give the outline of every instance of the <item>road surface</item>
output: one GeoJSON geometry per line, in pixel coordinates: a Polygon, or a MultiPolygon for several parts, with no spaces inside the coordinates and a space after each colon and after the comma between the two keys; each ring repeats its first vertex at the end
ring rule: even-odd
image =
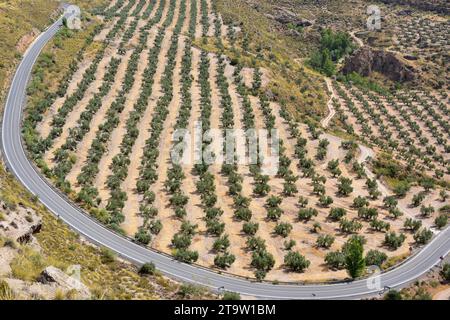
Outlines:
{"type": "Polygon", "coordinates": [[[199,266],[181,263],[168,256],[159,253],[138,245],[123,237],[107,229],[84,213],[80,209],[68,202],[64,196],[50,186],[33,167],[25,154],[21,139],[21,116],[25,98],[26,86],[33,66],[42,48],[55,34],[61,25],[61,19],[46,30],[34,41],[25,54],[16,72],[7,98],[2,125],[2,147],[4,157],[9,168],[17,178],[31,193],[35,194],[50,211],[59,217],[73,229],[94,243],[111,249],[132,262],[138,264],[152,261],[161,272],[175,279],[205,286],[215,291],[225,290],[265,299],[341,299],[360,298],[378,294],[386,287],[395,287],[404,286],[423,274],[440,261],[440,257],[445,255],[449,252],[450,244],[450,229],[441,232],[423,249],[400,266],[379,276],[381,287],[369,285],[366,279],[342,283],[322,285],[278,284],[252,282],[248,280],[215,272],[199,266]]]}

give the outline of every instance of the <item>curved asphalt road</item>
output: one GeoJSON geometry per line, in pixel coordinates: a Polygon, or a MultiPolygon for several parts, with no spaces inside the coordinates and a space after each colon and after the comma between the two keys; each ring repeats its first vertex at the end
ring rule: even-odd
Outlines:
{"type": "MultiPolygon", "coordinates": [[[[325,285],[297,285],[262,283],[253,282],[243,279],[216,273],[207,269],[178,262],[169,257],[138,245],[110,231],[71,204],[48,184],[33,167],[27,158],[21,142],[21,115],[25,97],[26,87],[32,68],[41,50],[46,43],[57,31],[61,24],[61,18],[38,37],[25,54],[15,74],[6,103],[2,127],[2,144],[5,159],[9,168],[27,189],[39,197],[40,201],[52,212],[58,216],[75,230],[95,243],[110,248],[125,258],[137,264],[153,261],[159,270],[171,277],[180,280],[203,285],[217,291],[227,290],[261,298],[286,299],[330,299],[361,298],[379,293],[381,289],[369,288],[366,280],[359,280],[351,282],[325,285]]],[[[440,257],[445,255],[449,252],[450,244],[450,229],[448,228],[434,238],[432,242],[415,255],[400,266],[380,276],[381,287],[399,287],[411,282],[418,277],[426,272],[440,261],[440,257]]]]}

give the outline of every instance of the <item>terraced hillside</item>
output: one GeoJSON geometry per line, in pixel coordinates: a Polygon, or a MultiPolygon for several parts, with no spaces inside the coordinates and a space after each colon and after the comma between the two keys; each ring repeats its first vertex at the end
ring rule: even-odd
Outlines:
{"type": "MultiPolygon", "coordinates": [[[[321,108],[326,108],[324,87],[315,88],[318,75],[297,62],[286,63],[281,71],[276,57],[263,49],[255,53],[242,25],[224,24],[226,11],[213,0],[117,0],[103,10],[96,13],[101,24],[93,28],[57,88],[30,90],[31,103],[27,107],[24,123],[24,137],[30,157],[53,184],[102,223],[142,244],[173,255],[178,260],[202,265],[242,276],[275,281],[321,281],[348,277],[344,269],[346,252],[355,242],[363,246],[369,262],[387,267],[409,255],[412,250],[427,242],[436,231],[435,218],[446,213],[444,192],[438,202],[436,192],[425,184],[418,210],[410,208],[406,198],[400,200],[377,179],[366,165],[368,151],[352,139],[341,138],[322,131],[317,121],[322,112],[311,112],[314,100],[323,102],[321,108]],[[279,167],[275,175],[265,175],[262,161],[248,166],[240,163],[201,163],[175,164],[171,156],[179,141],[172,134],[179,129],[204,132],[210,129],[276,129],[280,145],[279,167]],[[294,81],[298,84],[291,91],[287,90],[294,81]],[[300,79],[291,80],[294,69],[296,74],[300,79]]],[[[347,123],[348,131],[366,133],[371,142],[385,144],[387,135],[402,155],[428,153],[429,159],[415,160],[423,167],[445,177],[448,148],[447,98],[422,93],[381,97],[335,83],[336,95],[335,107],[341,120],[347,123]],[[406,130],[414,129],[414,138],[421,139],[422,147],[415,146],[405,133],[392,134],[377,127],[377,119],[385,119],[406,130]],[[429,99],[438,99],[443,105],[440,111],[425,107],[429,99]],[[435,142],[437,148],[428,150],[426,143],[435,142]],[[427,130],[414,123],[417,116],[427,130]],[[413,115],[403,105],[416,107],[413,115]],[[350,95],[361,102],[355,105],[350,95]]],[[[191,148],[205,150],[218,141],[220,150],[222,139],[211,142],[203,140],[191,148]]]]}

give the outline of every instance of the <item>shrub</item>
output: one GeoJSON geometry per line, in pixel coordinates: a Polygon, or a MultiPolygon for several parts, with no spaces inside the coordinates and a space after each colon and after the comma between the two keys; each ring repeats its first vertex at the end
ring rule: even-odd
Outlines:
{"type": "Polygon", "coordinates": [[[274,230],[276,234],[282,236],[282,237],[286,237],[288,236],[292,229],[292,225],[290,223],[282,222],[276,225],[274,230]]]}
{"type": "Polygon", "coordinates": [[[385,294],[384,299],[385,300],[403,300],[403,298],[400,292],[396,290],[392,289],[385,294]]]}
{"type": "Polygon", "coordinates": [[[116,258],[116,254],[110,249],[105,247],[102,247],[101,250],[101,259],[102,263],[110,263],[114,262],[116,258]]]}
{"type": "Polygon", "coordinates": [[[394,232],[390,232],[385,234],[385,238],[384,243],[391,249],[395,250],[402,246],[402,245],[406,238],[407,237],[403,234],[402,233],[398,235],[394,232]]]}
{"type": "Polygon", "coordinates": [[[226,292],[223,293],[222,300],[241,300],[241,297],[239,293],[226,291],[226,292]]]}
{"type": "Polygon", "coordinates": [[[432,300],[432,298],[429,292],[423,287],[419,287],[419,288],[415,294],[413,298],[415,300],[432,300]]]}
{"type": "Polygon", "coordinates": [[[424,244],[428,243],[431,239],[433,235],[433,233],[431,230],[424,228],[415,233],[414,236],[414,240],[415,240],[417,244],[424,244]]]}
{"type": "Polygon", "coordinates": [[[329,252],[325,257],[325,262],[331,269],[338,270],[343,269],[345,266],[345,255],[343,252],[339,251],[335,251],[333,252],[329,252]]]}
{"type": "Polygon", "coordinates": [[[257,223],[251,222],[247,222],[243,224],[243,232],[248,235],[252,235],[251,236],[255,235],[258,230],[259,226],[259,224],[257,223]]]}
{"type": "Polygon", "coordinates": [[[143,275],[154,275],[156,271],[156,268],[153,262],[149,262],[144,264],[143,264],[139,270],[139,273],[143,275]]]}
{"type": "Polygon", "coordinates": [[[150,234],[144,227],[140,227],[137,233],[135,234],[134,239],[138,242],[145,245],[149,244],[151,240],[151,236],[150,234]]]}
{"type": "Polygon", "coordinates": [[[275,261],[273,255],[265,250],[258,250],[254,252],[253,251],[251,265],[258,270],[261,270],[266,272],[270,271],[273,267],[275,263],[275,261]]]}
{"type": "Polygon", "coordinates": [[[334,243],[335,239],[333,236],[329,235],[320,235],[317,240],[316,243],[318,247],[326,248],[330,248],[333,243],[334,243]]]}
{"type": "Polygon", "coordinates": [[[28,247],[23,247],[18,255],[16,255],[10,264],[11,270],[13,277],[21,280],[28,281],[35,281],[38,277],[42,271],[48,264],[44,257],[40,253],[35,251],[28,247]]]}
{"type": "Polygon", "coordinates": [[[177,294],[184,298],[191,298],[202,295],[205,291],[206,290],[202,287],[191,284],[182,284],[177,294]]]}
{"type": "Polygon", "coordinates": [[[226,253],[216,255],[214,259],[214,264],[218,267],[224,269],[229,267],[233,264],[235,260],[235,256],[234,255],[227,252],[224,252],[226,253]]]}
{"type": "Polygon", "coordinates": [[[296,244],[296,241],[291,239],[292,240],[286,241],[284,241],[284,249],[288,251],[292,249],[296,244]]]}
{"type": "Polygon", "coordinates": [[[310,263],[310,261],[308,260],[298,252],[294,252],[290,251],[291,252],[287,253],[284,259],[284,263],[286,267],[295,272],[303,272],[304,270],[305,269],[309,267],[310,263]]]}
{"type": "Polygon", "coordinates": [[[447,281],[450,281],[450,263],[445,263],[442,269],[441,274],[443,278],[447,281]]]}
{"type": "Polygon", "coordinates": [[[344,208],[332,208],[330,211],[330,215],[329,213],[328,218],[334,221],[338,221],[345,216],[347,212],[346,211],[344,208]]]}
{"type": "Polygon", "coordinates": [[[306,208],[304,209],[300,209],[298,213],[298,218],[299,220],[308,221],[313,217],[318,215],[318,211],[316,209],[312,208],[306,208]]]}
{"type": "Polygon", "coordinates": [[[440,229],[444,228],[446,226],[448,222],[448,218],[447,214],[440,214],[435,220],[435,225],[440,229]]]}
{"type": "Polygon", "coordinates": [[[311,229],[310,229],[312,233],[316,233],[320,230],[322,230],[322,228],[319,222],[314,222],[314,223],[311,229]]]}
{"type": "Polygon", "coordinates": [[[370,250],[366,255],[365,261],[366,259],[366,264],[370,266],[371,265],[375,265],[381,267],[381,266],[387,259],[387,255],[384,253],[377,250],[370,250]]]}

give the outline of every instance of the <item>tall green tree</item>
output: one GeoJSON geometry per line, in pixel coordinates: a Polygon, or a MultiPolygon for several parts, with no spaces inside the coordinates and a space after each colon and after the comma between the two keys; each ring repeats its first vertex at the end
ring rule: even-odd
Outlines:
{"type": "Polygon", "coordinates": [[[355,240],[357,239],[351,238],[347,244],[346,249],[345,263],[348,274],[353,278],[357,278],[361,276],[364,272],[365,268],[364,250],[363,245],[360,241],[355,240]]]}

